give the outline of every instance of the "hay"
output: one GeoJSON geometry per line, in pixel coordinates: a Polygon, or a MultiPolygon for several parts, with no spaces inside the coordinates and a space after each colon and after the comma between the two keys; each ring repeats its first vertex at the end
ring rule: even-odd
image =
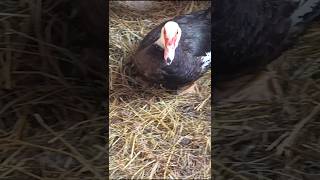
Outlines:
{"type": "Polygon", "coordinates": [[[277,99],[271,102],[244,102],[224,104],[215,106],[214,111],[215,116],[214,127],[214,158],[213,165],[217,168],[213,171],[216,179],[319,179],[320,164],[319,161],[320,155],[319,151],[320,143],[319,139],[320,121],[320,109],[319,104],[320,96],[319,91],[320,54],[319,45],[320,39],[319,32],[320,28],[319,23],[315,23],[291,50],[285,53],[276,61],[269,66],[270,70],[276,71],[279,79],[280,95],[277,99]]]}
{"type": "MultiPolygon", "coordinates": [[[[105,119],[105,109],[100,102],[106,89],[100,86],[101,80],[93,78],[87,81],[83,80],[80,68],[79,70],[80,58],[87,53],[80,54],[83,48],[74,41],[84,34],[76,28],[77,24],[72,17],[67,16],[72,10],[77,11],[78,6],[69,6],[69,1],[52,0],[44,1],[0,1],[1,10],[0,17],[0,66],[1,70],[0,81],[1,86],[0,95],[0,179],[105,179],[105,138],[103,134],[106,130],[105,119]],[[99,83],[91,82],[94,80],[99,83]]],[[[89,70],[89,65],[82,70],[89,70]]],[[[104,72],[99,72],[104,76],[104,72]]]]}
{"type": "Polygon", "coordinates": [[[208,7],[208,2],[197,2],[189,1],[187,2],[158,2],[157,6],[150,11],[144,12],[134,11],[128,10],[115,2],[110,2],[109,17],[109,90],[109,168],[110,178],[159,179],[177,178],[184,179],[188,178],[205,179],[210,178],[211,168],[211,134],[210,130],[211,110],[211,83],[210,72],[198,81],[201,86],[200,93],[195,95],[179,96],[173,95],[151,87],[146,88],[141,86],[136,87],[129,85],[129,81],[133,78],[126,75],[125,65],[139,43],[148,32],[157,25],[169,18],[208,7]]]}

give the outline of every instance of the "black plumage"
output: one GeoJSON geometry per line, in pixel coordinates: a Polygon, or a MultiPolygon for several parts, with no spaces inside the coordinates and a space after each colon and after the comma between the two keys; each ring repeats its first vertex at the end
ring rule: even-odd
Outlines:
{"type": "Polygon", "coordinates": [[[189,84],[198,79],[205,72],[210,68],[210,64],[204,68],[203,67],[203,62],[201,61],[201,57],[206,56],[206,53],[211,51],[211,8],[207,8],[209,9],[196,12],[186,15],[179,16],[170,20],[178,23],[182,31],[179,44],[175,51],[175,57],[173,63],[169,66],[164,63],[163,58],[163,49],[155,43],[160,37],[161,30],[167,21],[162,23],[146,35],[133,57],[133,64],[141,75],[146,79],[152,82],[160,84],[169,89],[178,89],[178,88],[189,84]]]}
{"type": "Polygon", "coordinates": [[[297,38],[314,19],[320,15],[320,0],[230,0],[216,0],[215,5],[212,22],[213,42],[213,55],[215,60],[214,65],[214,79],[219,81],[224,80],[233,79],[242,74],[250,73],[258,71],[266,65],[278,57],[294,43],[297,38]]]}

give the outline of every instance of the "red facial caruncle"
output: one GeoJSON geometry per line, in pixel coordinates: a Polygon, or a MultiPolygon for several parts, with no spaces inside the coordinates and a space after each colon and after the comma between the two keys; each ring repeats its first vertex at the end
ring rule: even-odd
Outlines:
{"type": "Polygon", "coordinates": [[[170,21],[169,20],[164,26],[161,34],[164,51],[164,60],[167,65],[169,65],[173,62],[175,55],[175,49],[177,48],[181,35],[181,30],[179,26],[176,22],[170,21]]]}

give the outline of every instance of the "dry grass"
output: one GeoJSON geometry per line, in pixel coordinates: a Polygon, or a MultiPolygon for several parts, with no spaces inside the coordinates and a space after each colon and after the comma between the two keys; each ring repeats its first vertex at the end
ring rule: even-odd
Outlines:
{"type": "Polygon", "coordinates": [[[54,0],[40,1],[16,1],[2,0],[0,4],[0,82],[1,86],[0,93],[0,179],[16,180],[33,179],[45,180],[54,179],[105,179],[106,159],[106,152],[104,132],[106,131],[105,116],[105,109],[101,104],[101,100],[105,91],[98,83],[84,80],[79,68],[80,58],[86,53],[80,55],[79,48],[74,41],[82,32],[77,31],[70,37],[70,32],[78,24],[66,18],[71,9],[66,8],[68,1],[54,0]]]}
{"type": "Polygon", "coordinates": [[[215,179],[241,179],[245,180],[254,179],[263,179],[267,180],[276,179],[320,179],[320,143],[319,139],[320,125],[320,88],[319,84],[320,80],[320,26],[318,21],[312,26],[300,40],[295,47],[288,51],[270,66],[271,70],[275,71],[278,75],[280,91],[278,99],[272,102],[247,102],[233,103],[215,106],[214,137],[215,137],[213,146],[215,158],[213,162],[215,179]]]}
{"type": "Polygon", "coordinates": [[[130,11],[125,8],[121,8],[118,3],[110,2],[109,17],[109,121],[109,159],[110,161],[109,166],[110,178],[118,179],[122,178],[126,179],[130,178],[135,179],[160,179],[176,178],[183,179],[190,178],[205,179],[210,178],[211,170],[211,134],[210,130],[211,124],[211,82],[210,73],[206,74],[199,82],[201,89],[199,94],[184,96],[177,96],[156,89],[130,86],[128,82],[132,77],[125,76],[125,65],[129,57],[146,34],[153,28],[168,18],[206,8],[208,2],[158,2],[157,8],[143,13],[134,11],[130,11]]]}

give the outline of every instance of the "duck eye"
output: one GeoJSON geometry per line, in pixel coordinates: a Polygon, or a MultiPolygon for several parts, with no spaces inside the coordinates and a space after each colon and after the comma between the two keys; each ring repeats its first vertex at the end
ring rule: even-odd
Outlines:
{"type": "Polygon", "coordinates": [[[177,33],[175,34],[178,34],[178,30],[177,33]]]}

